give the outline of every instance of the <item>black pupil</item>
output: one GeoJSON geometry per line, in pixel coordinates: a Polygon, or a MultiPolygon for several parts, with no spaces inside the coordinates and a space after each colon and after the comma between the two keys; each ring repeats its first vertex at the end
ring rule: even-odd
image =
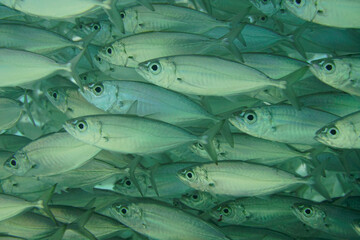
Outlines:
{"type": "Polygon", "coordinates": [[[87,80],[87,77],[85,76],[82,78],[85,80],[87,80]]]}
{"type": "Polygon", "coordinates": [[[326,69],[329,71],[331,71],[333,67],[331,66],[333,65],[328,64],[327,66],[326,64],[326,69]]]}
{"type": "Polygon", "coordinates": [[[97,57],[97,61],[100,62],[101,60],[101,58],[99,57],[97,57]]]}
{"type": "Polygon", "coordinates": [[[158,70],[158,66],[155,64],[151,66],[151,68],[153,71],[157,71],[158,70]]]}
{"type": "Polygon", "coordinates": [[[192,173],[188,172],[190,173],[187,173],[187,177],[190,178],[192,178],[193,174],[192,176],[192,173]]]}
{"type": "Polygon", "coordinates": [[[121,212],[124,214],[128,213],[126,212],[128,211],[124,208],[120,210],[122,211],[121,212]]]}
{"type": "Polygon", "coordinates": [[[301,4],[301,0],[296,0],[297,5],[298,4],[301,4]]]}
{"type": "Polygon", "coordinates": [[[306,214],[310,214],[311,212],[311,210],[310,209],[306,209],[305,212],[306,214]]]}
{"type": "Polygon", "coordinates": [[[337,133],[335,129],[331,129],[330,132],[331,135],[336,135],[336,133],[337,133]]]}
{"type": "Polygon", "coordinates": [[[124,183],[129,186],[131,185],[131,181],[128,180],[124,183]]]}
{"type": "Polygon", "coordinates": [[[124,13],[120,13],[120,17],[123,18],[125,17],[125,14],[124,13]]]}
{"type": "Polygon", "coordinates": [[[56,99],[57,97],[57,93],[55,91],[52,96],[54,96],[52,97],[56,99]]]}
{"type": "Polygon", "coordinates": [[[226,207],[223,211],[225,213],[229,213],[229,211],[226,207]]]}
{"type": "Polygon", "coordinates": [[[81,124],[78,124],[79,129],[83,129],[84,128],[84,124],[83,123],[79,123],[81,124]]]}
{"type": "Polygon", "coordinates": [[[198,199],[198,195],[193,195],[193,199],[198,199]]]}
{"type": "Polygon", "coordinates": [[[99,26],[98,25],[94,25],[94,30],[98,30],[99,28],[99,26]]]}
{"type": "Polygon", "coordinates": [[[203,148],[203,145],[200,143],[197,145],[201,148],[203,148]]]}
{"type": "Polygon", "coordinates": [[[98,94],[99,93],[102,91],[102,88],[98,86],[98,87],[95,88],[95,90],[98,94]]]}
{"type": "Polygon", "coordinates": [[[110,48],[108,48],[107,51],[110,55],[112,53],[112,49],[110,48]]]}
{"type": "Polygon", "coordinates": [[[261,17],[261,19],[263,22],[266,18],[265,17],[261,17]]]}
{"type": "Polygon", "coordinates": [[[247,119],[250,121],[251,121],[255,118],[254,117],[252,114],[248,114],[250,115],[247,115],[247,119]]]}
{"type": "Polygon", "coordinates": [[[16,160],[11,160],[10,164],[13,166],[16,166],[17,163],[16,160]]]}

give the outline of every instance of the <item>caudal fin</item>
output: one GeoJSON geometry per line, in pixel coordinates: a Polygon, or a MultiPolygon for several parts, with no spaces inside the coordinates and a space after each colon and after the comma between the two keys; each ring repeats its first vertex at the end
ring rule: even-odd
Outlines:
{"type": "Polygon", "coordinates": [[[300,80],[305,74],[308,70],[308,66],[305,66],[277,80],[281,82],[286,82],[286,87],[283,91],[285,95],[288,99],[291,104],[297,109],[300,109],[300,104],[292,87],[294,83],[300,80]]]}
{"type": "Polygon", "coordinates": [[[217,163],[217,153],[214,146],[213,142],[214,138],[216,135],[220,130],[224,124],[225,121],[221,121],[217,123],[211,128],[202,135],[199,140],[201,144],[203,144],[204,149],[206,150],[209,155],[211,159],[217,163]]]}
{"type": "Polygon", "coordinates": [[[44,212],[56,225],[57,223],[57,222],[53,214],[50,209],[49,210],[48,204],[52,197],[57,185],[55,184],[51,189],[43,194],[38,201],[40,210],[44,212]]]}
{"type": "Polygon", "coordinates": [[[104,10],[107,15],[108,15],[109,19],[121,33],[125,33],[125,30],[123,21],[116,7],[116,4],[117,0],[105,0],[103,4],[107,7],[103,7],[104,10]]]}

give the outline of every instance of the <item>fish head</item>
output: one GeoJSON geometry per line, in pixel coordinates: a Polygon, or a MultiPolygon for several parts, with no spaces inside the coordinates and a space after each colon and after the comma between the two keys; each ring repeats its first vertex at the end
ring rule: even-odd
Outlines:
{"type": "Polygon", "coordinates": [[[284,6],[291,12],[298,17],[311,22],[315,17],[318,13],[318,12],[316,1],[318,0],[285,0],[284,2],[284,6]]]}
{"type": "Polygon", "coordinates": [[[115,66],[104,60],[99,56],[96,54],[93,58],[93,62],[94,64],[101,72],[114,71],[115,66]]]}
{"type": "MultiPolygon", "coordinates": [[[[209,158],[209,155],[205,149],[202,143],[198,142],[195,143],[189,146],[190,150],[197,155],[204,158],[209,158]]],[[[213,141],[213,146],[214,146],[217,153],[219,158],[219,156],[221,152],[221,145],[219,140],[215,139],[213,141]]]]}
{"type": "Polygon", "coordinates": [[[326,219],[326,215],[325,211],[318,206],[314,204],[294,203],[292,207],[292,211],[295,216],[301,221],[307,225],[308,225],[314,228],[319,228],[326,223],[324,223],[326,219]]]}
{"type": "MultiPolygon", "coordinates": [[[[126,176],[122,178],[115,182],[113,189],[118,192],[125,195],[137,197],[141,196],[141,194],[137,188],[135,184],[128,176],[126,176]]],[[[145,176],[141,175],[136,175],[136,180],[140,187],[143,193],[147,189],[145,176]]]]}
{"type": "Polygon", "coordinates": [[[138,12],[136,6],[135,8],[131,8],[125,9],[126,10],[120,12],[120,16],[122,19],[124,26],[125,34],[132,34],[142,32],[141,29],[142,24],[143,24],[138,17],[138,12]]]}
{"type": "Polygon", "coordinates": [[[250,0],[250,1],[257,9],[263,13],[268,16],[271,16],[275,14],[280,8],[280,0],[250,0]]]}
{"type": "Polygon", "coordinates": [[[112,44],[113,45],[106,46],[103,48],[98,52],[98,56],[103,60],[115,65],[126,66],[127,62],[129,57],[126,52],[125,45],[120,41],[118,41],[112,44]]]}
{"type": "Polygon", "coordinates": [[[81,80],[84,85],[93,83],[98,82],[98,78],[96,74],[93,72],[85,72],[87,73],[83,73],[79,75],[79,76],[81,80]]]}
{"type": "Polygon", "coordinates": [[[28,157],[25,151],[20,151],[22,150],[18,151],[12,156],[4,162],[4,168],[8,171],[15,175],[20,176],[24,176],[33,166],[28,158],[28,157]]]}
{"type": "Polygon", "coordinates": [[[203,191],[207,191],[209,187],[209,180],[207,175],[207,171],[200,166],[196,166],[194,167],[189,167],[178,171],[177,173],[177,177],[183,182],[189,186],[197,190],[203,191]]]}
{"type": "Polygon", "coordinates": [[[134,202],[124,199],[125,200],[116,201],[118,202],[114,203],[110,209],[110,214],[116,218],[114,219],[116,219],[125,225],[132,228],[136,229],[138,224],[138,227],[142,227],[143,217],[142,210],[140,206],[134,202]]]}
{"type": "Polygon", "coordinates": [[[102,138],[102,125],[101,121],[96,118],[78,117],[80,118],[71,119],[65,122],[63,126],[64,128],[69,134],[78,139],[89,144],[94,144],[94,145],[99,142],[102,138]]]}
{"type": "Polygon", "coordinates": [[[68,97],[64,88],[51,88],[47,90],[45,95],[54,106],[62,112],[65,113],[68,111],[68,103],[67,101],[68,97]]]}
{"type": "Polygon", "coordinates": [[[106,111],[114,104],[116,103],[116,99],[117,93],[118,91],[116,86],[109,81],[103,81],[105,82],[100,82],[93,84],[89,84],[85,86],[83,91],[79,91],[82,96],[89,102],[95,106],[106,111]]]}
{"type": "Polygon", "coordinates": [[[176,66],[174,62],[167,58],[162,58],[160,59],[156,59],[145,62],[138,64],[138,66],[136,69],[137,72],[148,81],[156,85],[160,86],[164,88],[168,88],[172,85],[176,78],[176,66]]]}
{"type": "Polygon", "coordinates": [[[249,108],[236,113],[231,117],[229,119],[230,123],[240,130],[241,131],[253,136],[260,137],[264,134],[272,129],[271,122],[271,113],[265,108],[249,108]]]}
{"type": "MultiPolygon", "coordinates": [[[[185,194],[180,198],[180,202],[191,208],[203,210],[203,208],[203,207],[207,205],[206,203],[209,201],[212,201],[212,196],[208,193],[197,191],[194,192],[185,194]]],[[[206,209],[204,209],[204,210],[208,210],[206,209]]]]}
{"type": "Polygon", "coordinates": [[[329,124],[325,126],[317,131],[314,139],[324,144],[332,147],[336,147],[340,148],[349,147],[348,145],[351,145],[357,141],[358,135],[354,125],[347,121],[343,122],[344,121],[336,121],[334,122],[329,124]]]}
{"type": "Polygon", "coordinates": [[[82,23],[76,26],[74,30],[78,34],[83,38],[93,33],[93,32],[97,32],[97,34],[93,37],[92,42],[92,44],[100,45],[103,46],[104,42],[111,41],[113,40],[112,27],[113,26],[109,23],[111,22],[103,21],[98,21],[100,22],[82,23]]]}
{"type": "Polygon", "coordinates": [[[228,224],[232,224],[236,225],[240,223],[245,222],[249,215],[241,204],[237,204],[237,203],[233,201],[231,202],[226,202],[215,207],[211,210],[210,215],[214,218],[219,222],[227,223],[228,224]]]}
{"type": "Polygon", "coordinates": [[[337,86],[342,87],[340,86],[347,83],[351,80],[350,77],[352,69],[350,64],[341,59],[328,59],[326,60],[320,60],[312,61],[311,64],[310,69],[313,74],[319,79],[325,83],[326,83],[333,86],[337,86]]]}

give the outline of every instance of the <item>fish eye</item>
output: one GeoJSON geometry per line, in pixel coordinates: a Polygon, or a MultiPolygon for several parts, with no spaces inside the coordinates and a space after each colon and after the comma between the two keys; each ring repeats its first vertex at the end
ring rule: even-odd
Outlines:
{"type": "Polygon", "coordinates": [[[328,131],[328,133],[331,137],[336,138],[338,136],[338,132],[339,133],[337,128],[333,127],[334,128],[330,128],[328,131]]]}
{"type": "Polygon", "coordinates": [[[126,207],[122,207],[117,210],[119,211],[121,215],[125,216],[128,212],[128,208],[126,207]]]}
{"type": "Polygon", "coordinates": [[[113,53],[113,49],[110,47],[108,47],[107,50],[106,50],[109,55],[111,55],[113,53]]]}
{"type": "Polygon", "coordinates": [[[229,207],[225,207],[222,209],[222,213],[227,216],[231,214],[231,209],[229,207]]]}
{"type": "Polygon", "coordinates": [[[205,149],[204,148],[204,147],[201,143],[197,143],[197,147],[201,150],[205,149]]]}
{"type": "Polygon", "coordinates": [[[103,88],[104,89],[102,84],[97,84],[92,87],[92,91],[96,96],[100,96],[103,92],[103,88]]]}
{"type": "Polygon", "coordinates": [[[77,129],[81,132],[84,132],[87,128],[88,125],[87,125],[86,121],[80,121],[76,123],[76,125],[77,129]]]}
{"type": "Polygon", "coordinates": [[[199,198],[200,197],[196,194],[193,194],[192,197],[193,200],[198,200],[199,198]]]}
{"type": "Polygon", "coordinates": [[[305,0],[294,0],[294,2],[297,7],[301,7],[305,4],[305,0]]]}
{"type": "Polygon", "coordinates": [[[7,161],[6,165],[11,168],[16,169],[20,168],[19,167],[18,163],[16,159],[16,158],[13,157],[7,161]]]}
{"type": "Polygon", "coordinates": [[[101,58],[97,56],[96,59],[98,62],[101,62],[102,59],[101,58]]]}
{"type": "Polygon", "coordinates": [[[130,180],[129,179],[125,181],[125,183],[127,186],[131,186],[131,184],[132,184],[130,180]]]}
{"type": "Polygon", "coordinates": [[[152,72],[154,74],[159,74],[161,71],[161,65],[158,63],[153,63],[149,65],[149,69],[151,73],[152,72]]]}
{"type": "Polygon", "coordinates": [[[313,209],[311,207],[307,207],[303,209],[303,214],[307,217],[311,217],[313,214],[313,209]]]}
{"type": "Polygon", "coordinates": [[[57,91],[53,91],[51,95],[53,98],[53,99],[58,100],[58,92],[57,91]]]}
{"type": "Polygon", "coordinates": [[[260,19],[262,22],[266,22],[268,18],[266,17],[268,16],[264,16],[260,17],[260,19]]]}
{"type": "Polygon", "coordinates": [[[252,124],[256,122],[257,121],[257,117],[255,113],[251,111],[252,112],[247,112],[244,117],[246,122],[249,124],[252,124]]]}
{"type": "Polygon", "coordinates": [[[120,12],[120,16],[123,20],[124,19],[126,15],[125,12],[120,12]]]}
{"type": "Polygon", "coordinates": [[[187,172],[186,170],[185,175],[188,180],[190,180],[194,179],[194,173],[190,170],[188,171],[187,172]]]}
{"type": "Polygon", "coordinates": [[[101,29],[100,25],[98,24],[93,24],[93,27],[92,25],[93,30],[97,31],[97,30],[101,29]]]}
{"type": "Polygon", "coordinates": [[[333,73],[331,72],[335,71],[335,65],[331,63],[327,63],[325,64],[324,65],[324,70],[328,73],[333,73]]]}

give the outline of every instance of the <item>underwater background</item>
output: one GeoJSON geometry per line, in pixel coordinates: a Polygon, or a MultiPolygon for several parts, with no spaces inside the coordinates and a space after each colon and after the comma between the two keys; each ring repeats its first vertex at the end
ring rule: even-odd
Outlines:
{"type": "Polygon", "coordinates": [[[215,240],[360,239],[360,67],[360,1],[354,0],[58,0],[0,0],[0,239],[75,239],[104,239],[215,240]]]}

